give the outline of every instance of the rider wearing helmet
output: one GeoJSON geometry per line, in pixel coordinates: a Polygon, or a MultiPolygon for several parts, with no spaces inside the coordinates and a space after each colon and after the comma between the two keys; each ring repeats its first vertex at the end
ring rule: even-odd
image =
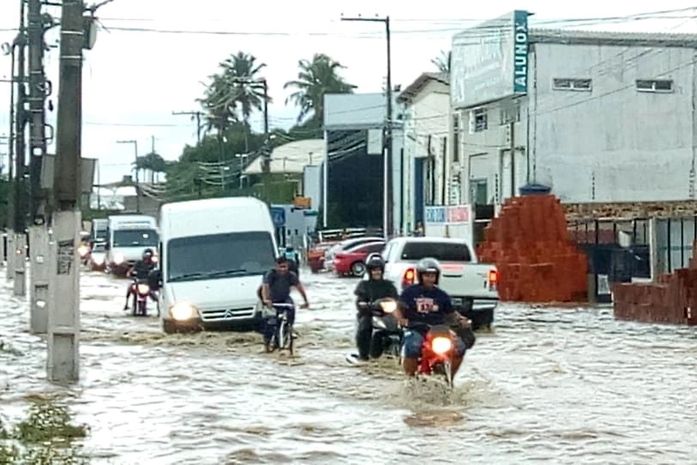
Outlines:
{"type": "MultiPolygon", "coordinates": [[[[127,276],[133,278],[137,281],[148,280],[152,271],[153,271],[156,265],[154,258],[154,253],[152,249],[148,248],[143,251],[141,260],[136,262],[132,268],[127,272],[127,276]]],[[[124,308],[124,310],[128,310],[129,306],[128,306],[130,298],[132,294],[132,284],[129,284],[127,292],[126,301],[124,308]]]]}
{"type": "MultiPolygon", "coordinates": [[[[416,272],[418,283],[404,289],[400,297],[400,308],[396,311],[396,316],[401,325],[406,328],[402,347],[403,369],[407,375],[412,376],[416,373],[424,339],[423,333],[409,326],[413,323],[431,326],[439,325],[464,326],[468,325],[469,321],[454,311],[449,295],[437,286],[441,272],[440,264],[434,258],[424,258],[416,265],[416,272]]],[[[466,349],[465,344],[460,337],[456,335],[455,342],[455,355],[453,359],[453,376],[457,373],[466,349]]]]}
{"type": "Polygon", "coordinates": [[[352,354],[352,358],[361,361],[367,361],[371,353],[371,341],[373,329],[372,324],[372,314],[368,304],[384,298],[398,298],[398,292],[394,285],[391,281],[384,279],[385,262],[380,254],[375,253],[368,256],[365,263],[366,267],[367,280],[363,280],[359,282],[354,292],[357,297],[356,305],[357,309],[357,317],[358,323],[356,333],[356,343],[359,354],[352,354]]]}

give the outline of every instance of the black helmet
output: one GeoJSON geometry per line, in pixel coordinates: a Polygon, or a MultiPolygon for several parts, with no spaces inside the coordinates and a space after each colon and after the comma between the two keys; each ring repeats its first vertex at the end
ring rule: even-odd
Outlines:
{"type": "Polygon", "coordinates": [[[366,270],[370,273],[374,269],[379,269],[384,272],[385,264],[384,260],[381,255],[377,253],[373,253],[368,256],[365,262],[366,270]]]}
{"type": "Polygon", "coordinates": [[[438,283],[440,276],[441,272],[441,268],[439,262],[433,258],[428,257],[422,259],[417,263],[416,268],[416,272],[418,281],[422,284],[422,275],[425,273],[436,273],[436,283],[438,283]]]}
{"type": "Polygon", "coordinates": [[[154,255],[154,253],[152,249],[148,248],[143,251],[142,257],[145,261],[146,258],[152,258],[154,255]]]}

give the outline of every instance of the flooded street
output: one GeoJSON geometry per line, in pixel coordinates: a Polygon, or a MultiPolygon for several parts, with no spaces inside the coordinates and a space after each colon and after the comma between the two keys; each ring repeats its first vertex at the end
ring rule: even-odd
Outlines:
{"type": "Polygon", "coordinates": [[[258,333],[208,333],[165,337],[156,318],[134,319],[123,312],[126,282],[95,273],[82,274],[82,302],[81,384],[65,390],[45,382],[45,341],[28,333],[28,304],[13,298],[3,270],[0,274],[0,402],[2,419],[11,424],[24,417],[30,397],[56,395],[74,416],[71,421],[89,426],[89,434],[80,443],[79,455],[89,464],[243,464],[288,463],[345,464],[379,463],[624,464],[693,463],[697,460],[697,329],[615,322],[610,310],[546,309],[507,305],[499,308],[494,332],[480,335],[456,380],[456,390],[449,395],[434,385],[407,386],[392,360],[383,360],[376,366],[352,367],[343,358],[352,348],[354,316],[352,292],[355,281],[305,273],[312,310],[299,310],[297,358],[263,354],[258,333]]]}

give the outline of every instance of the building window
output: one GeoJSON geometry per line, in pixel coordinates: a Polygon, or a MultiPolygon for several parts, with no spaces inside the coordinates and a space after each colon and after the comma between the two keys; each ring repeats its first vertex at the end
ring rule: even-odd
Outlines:
{"type": "Polygon", "coordinates": [[[488,127],[488,117],[486,109],[477,109],[470,112],[470,133],[485,131],[488,127]]]}
{"type": "Polygon", "coordinates": [[[592,79],[582,79],[560,78],[554,78],[553,81],[553,90],[578,91],[592,91],[592,79]]]}
{"type": "Polygon", "coordinates": [[[470,179],[470,199],[471,203],[478,205],[484,205],[488,204],[488,188],[486,179],[470,179]]]}
{"type": "Polygon", "coordinates": [[[636,80],[636,85],[637,91],[642,92],[668,93],[673,92],[673,80],[636,80]]]}

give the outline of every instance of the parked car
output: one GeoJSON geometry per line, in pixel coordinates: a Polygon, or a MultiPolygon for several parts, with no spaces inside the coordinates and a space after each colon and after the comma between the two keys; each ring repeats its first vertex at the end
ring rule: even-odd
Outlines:
{"type": "Polygon", "coordinates": [[[324,265],[326,270],[330,271],[334,271],[334,257],[339,253],[347,250],[355,246],[364,245],[370,243],[381,242],[385,243],[383,237],[361,237],[355,238],[347,239],[336,244],[325,252],[324,265]]]}
{"type": "Polygon", "coordinates": [[[471,319],[475,328],[492,325],[494,310],[498,303],[498,273],[495,265],[478,263],[475,253],[464,241],[457,239],[426,237],[402,237],[393,239],[386,244],[383,254],[386,262],[385,277],[391,280],[402,289],[417,282],[416,263],[423,258],[430,257],[438,260],[442,268],[439,286],[451,296],[455,308],[461,313],[471,319]]]}
{"type": "Polygon", "coordinates": [[[368,255],[372,253],[380,253],[384,249],[385,241],[378,241],[365,244],[359,244],[337,253],[334,257],[334,266],[336,274],[340,276],[344,276],[349,275],[359,277],[365,273],[365,261],[368,255]]]}
{"type": "Polygon", "coordinates": [[[335,242],[331,242],[327,243],[318,243],[308,250],[307,258],[310,269],[312,273],[317,273],[325,268],[325,255],[328,250],[336,244],[335,242]]]}

